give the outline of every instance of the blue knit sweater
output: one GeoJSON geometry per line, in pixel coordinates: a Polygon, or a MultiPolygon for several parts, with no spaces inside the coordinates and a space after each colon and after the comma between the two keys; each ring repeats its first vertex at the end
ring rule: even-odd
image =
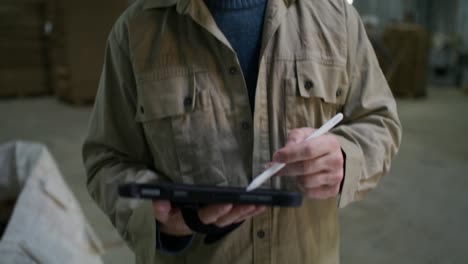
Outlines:
{"type": "Polygon", "coordinates": [[[254,108],[256,84],[258,76],[259,60],[262,36],[262,32],[265,9],[267,0],[204,0],[219,28],[223,33],[236,53],[244,76],[248,91],[250,103],[253,111],[254,108]]]}

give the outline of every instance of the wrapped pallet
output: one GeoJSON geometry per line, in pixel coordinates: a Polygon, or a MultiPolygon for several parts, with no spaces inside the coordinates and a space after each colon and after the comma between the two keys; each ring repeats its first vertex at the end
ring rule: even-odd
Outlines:
{"type": "Polygon", "coordinates": [[[427,77],[429,58],[430,39],[426,30],[419,26],[412,24],[400,24],[389,27],[385,30],[383,39],[386,46],[392,54],[395,66],[394,70],[388,80],[391,88],[395,96],[404,97],[420,97],[426,95],[427,77]]]}
{"type": "Polygon", "coordinates": [[[102,264],[101,255],[103,251],[103,247],[84,216],[76,199],[64,181],[53,159],[47,149],[39,144],[23,142],[12,142],[0,146],[0,263],[13,263],[17,264],[36,263],[44,263],[57,264],[68,263],[72,264],[77,263],[102,264]]]}

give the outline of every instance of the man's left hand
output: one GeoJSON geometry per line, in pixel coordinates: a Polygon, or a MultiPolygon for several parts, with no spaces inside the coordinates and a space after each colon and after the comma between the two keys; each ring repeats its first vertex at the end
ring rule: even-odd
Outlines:
{"type": "Polygon", "coordinates": [[[276,152],[273,156],[273,161],[288,164],[277,174],[283,176],[291,176],[298,177],[298,182],[301,189],[308,198],[319,199],[326,199],[334,197],[339,193],[342,180],[344,176],[344,168],[343,170],[344,158],[340,146],[335,136],[328,134],[307,141],[303,141],[316,129],[310,128],[300,128],[291,131],[288,136],[288,140],[286,146],[276,152]]]}

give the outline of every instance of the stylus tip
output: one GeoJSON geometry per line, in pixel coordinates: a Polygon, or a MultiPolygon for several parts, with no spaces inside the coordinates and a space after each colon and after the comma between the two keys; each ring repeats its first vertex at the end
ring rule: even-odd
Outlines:
{"type": "Polygon", "coordinates": [[[249,185],[246,189],[247,192],[254,191],[252,190],[256,189],[257,186],[253,183],[249,185]]]}

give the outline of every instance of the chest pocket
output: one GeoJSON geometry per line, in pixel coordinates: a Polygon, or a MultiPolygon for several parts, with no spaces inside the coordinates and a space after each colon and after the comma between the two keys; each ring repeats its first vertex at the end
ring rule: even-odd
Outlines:
{"type": "Polygon", "coordinates": [[[285,80],[285,100],[286,130],[303,127],[312,127],[316,128],[320,126],[340,111],[346,100],[348,89],[348,84],[346,71],[344,66],[326,65],[313,61],[308,60],[304,61],[296,61],[295,68],[296,78],[290,78],[285,80]]]}
{"type": "Polygon", "coordinates": [[[154,73],[151,77],[137,76],[138,106],[136,120],[142,123],[147,140],[153,156],[155,170],[162,176],[175,183],[194,184],[227,185],[225,176],[223,159],[217,144],[217,130],[212,105],[210,84],[202,82],[208,78],[200,78],[200,76],[209,72],[189,72],[163,78],[154,77],[154,73]]]}
{"type": "Polygon", "coordinates": [[[161,119],[188,114],[197,110],[202,110],[208,108],[209,104],[206,90],[201,90],[195,86],[194,74],[186,75],[163,79],[141,78],[138,82],[138,109],[136,119],[141,122],[146,122],[157,119],[161,119]]]}

